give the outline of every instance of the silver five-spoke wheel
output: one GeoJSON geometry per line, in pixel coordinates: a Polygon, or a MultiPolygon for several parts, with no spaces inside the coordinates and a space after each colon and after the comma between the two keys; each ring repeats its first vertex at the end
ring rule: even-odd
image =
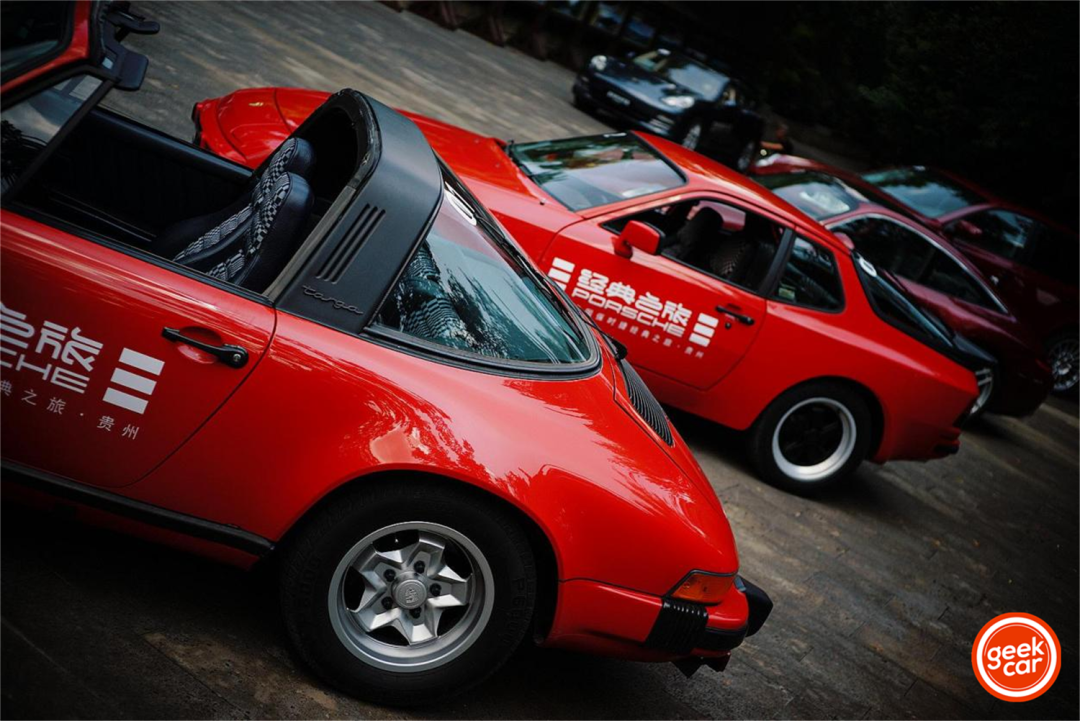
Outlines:
{"type": "Polygon", "coordinates": [[[387,526],[365,536],[346,553],[333,573],[328,596],[331,623],[340,641],[354,654],[375,667],[402,672],[420,671],[444,664],[464,652],[480,636],[491,615],[494,584],[491,567],[479,548],[463,534],[447,526],[425,522],[406,522],[387,526]]]}
{"type": "Polygon", "coordinates": [[[697,148],[701,138],[703,129],[700,122],[694,122],[687,130],[682,139],[681,144],[684,147],[693,150],[697,148]]]}

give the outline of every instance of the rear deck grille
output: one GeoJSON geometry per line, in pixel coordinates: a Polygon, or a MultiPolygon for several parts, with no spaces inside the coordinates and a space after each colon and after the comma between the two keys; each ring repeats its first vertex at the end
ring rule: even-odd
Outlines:
{"type": "Polygon", "coordinates": [[[669,445],[673,445],[673,436],[664,410],[640,377],[627,361],[623,360],[620,364],[625,380],[627,391],[630,401],[641,418],[669,445]]]}

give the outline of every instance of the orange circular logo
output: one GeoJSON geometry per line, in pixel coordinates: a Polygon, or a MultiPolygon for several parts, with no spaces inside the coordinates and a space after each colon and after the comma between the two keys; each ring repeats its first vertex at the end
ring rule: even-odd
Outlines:
{"type": "Polygon", "coordinates": [[[997,698],[1011,702],[1021,702],[1033,699],[1045,693],[1057,678],[1061,663],[1061,647],[1055,632],[1038,617],[1024,613],[1009,613],[998,616],[986,624],[976,637],[972,651],[972,666],[976,677],[985,690],[997,698]]]}

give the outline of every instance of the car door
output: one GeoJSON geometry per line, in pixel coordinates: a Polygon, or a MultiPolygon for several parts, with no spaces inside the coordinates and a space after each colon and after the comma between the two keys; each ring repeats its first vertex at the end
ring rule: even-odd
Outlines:
{"type": "Polygon", "coordinates": [[[654,255],[637,250],[629,259],[615,254],[612,244],[618,233],[604,226],[616,218],[606,217],[572,224],[558,234],[540,265],[601,328],[629,348],[629,360],[635,365],[694,388],[709,388],[729,373],[745,355],[765,319],[764,298],[662,254],[654,255]],[[741,316],[741,321],[719,309],[741,316]]]}
{"type": "Polygon", "coordinates": [[[5,209],[2,213],[0,252],[2,317],[0,321],[0,402],[2,409],[2,453],[4,461],[98,486],[117,487],[135,483],[182,445],[223,405],[256,365],[273,335],[275,310],[254,296],[120,246],[108,247],[5,209]]]}

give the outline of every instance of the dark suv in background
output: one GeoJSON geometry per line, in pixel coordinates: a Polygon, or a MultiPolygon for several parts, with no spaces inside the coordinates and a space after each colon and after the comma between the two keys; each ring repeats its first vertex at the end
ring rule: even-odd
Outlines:
{"type": "Polygon", "coordinates": [[[579,108],[608,116],[621,128],[641,130],[673,140],[746,173],[756,156],[763,133],[764,120],[752,107],[743,85],[721,65],[664,49],[658,49],[621,59],[604,55],[594,56],[576,79],[573,89],[574,104],[579,108]]]}

